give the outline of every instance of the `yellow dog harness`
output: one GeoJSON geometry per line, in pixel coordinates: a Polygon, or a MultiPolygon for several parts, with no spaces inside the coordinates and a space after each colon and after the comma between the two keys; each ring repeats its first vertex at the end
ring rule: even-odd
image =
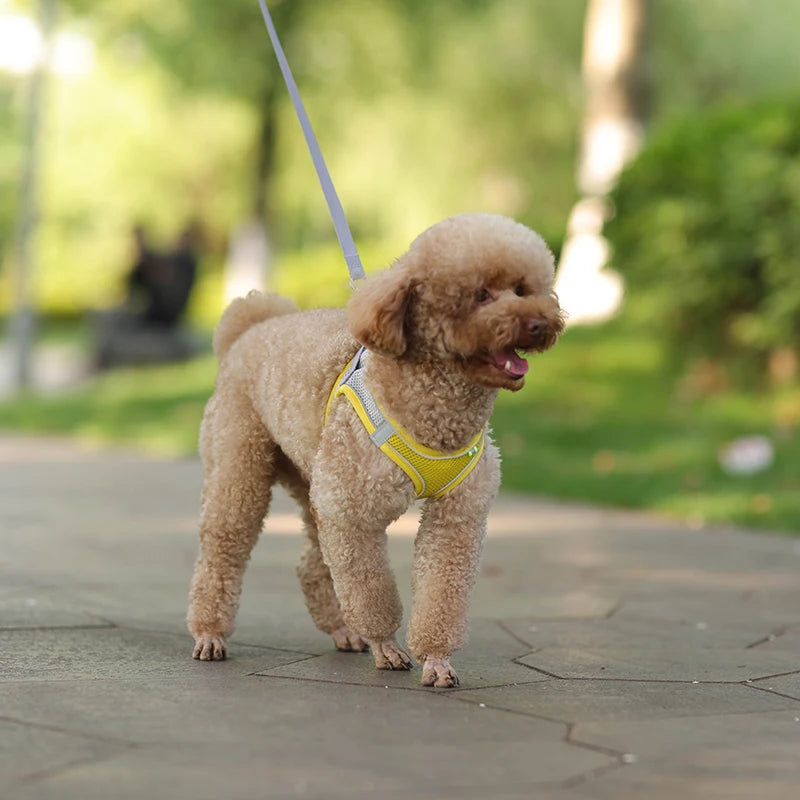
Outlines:
{"type": "Polygon", "coordinates": [[[326,423],[333,399],[342,394],[349,400],[366,429],[373,443],[407,474],[412,481],[418,498],[440,497],[460,484],[476,466],[485,447],[485,430],[480,430],[465,447],[455,452],[443,452],[432,449],[416,441],[398,424],[385,415],[365,385],[363,379],[363,368],[367,351],[362,346],[335,381],[324,413],[326,423]]]}

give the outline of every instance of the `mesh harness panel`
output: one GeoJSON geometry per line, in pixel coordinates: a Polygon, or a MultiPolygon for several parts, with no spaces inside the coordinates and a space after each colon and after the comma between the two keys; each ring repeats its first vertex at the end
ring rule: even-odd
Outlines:
{"type": "Polygon", "coordinates": [[[348,399],[365,427],[373,443],[406,473],[412,481],[418,498],[440,497],[460,484],[476,466],[485,447],[485,429],[480,430],[465,447],[453,452],[441,452],[416,442],[403,428],[385,415],[363,382],[363,367],[368,353],[362,346],[335,381],[328,402],[325,414],[326,423],[332,401],[342,393],[348,399]]]}

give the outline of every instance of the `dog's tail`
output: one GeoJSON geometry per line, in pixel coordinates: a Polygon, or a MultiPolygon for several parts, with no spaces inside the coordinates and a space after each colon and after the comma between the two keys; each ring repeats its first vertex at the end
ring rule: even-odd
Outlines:
{"type": "Polygon", "coordinates": [[[284,315],[297,311],[296,305],[290,300],[274,293],[263,293],[253,290],[245,297],[241,297],[233,300],[224,312],[214,333],[213,342],[213,347],[218,359],[222,360],[235,341],[247,330],[254,325],[273,317],[284,315]]]}

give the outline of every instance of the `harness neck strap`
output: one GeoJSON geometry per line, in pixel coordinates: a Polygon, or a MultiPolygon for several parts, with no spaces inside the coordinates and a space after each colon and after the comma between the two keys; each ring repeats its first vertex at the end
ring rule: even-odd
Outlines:
{"type": "Polygon", "coordinates": [[[478,463],[485,447],[485,429],[481,429],[463,448],[452,452],[444,452],[432,449],[418,442],[401,426],[385,414],[365,385],[363,379],[363,365],[369,351],[362,347],[344,369],[332,388],[325,414],[326,423],[333,400],[341,393],[347,397],[367,431],[372,442],[406,473],[412,481],[418,498],[440,497],[453,489],[465,479],[478,463]]]}

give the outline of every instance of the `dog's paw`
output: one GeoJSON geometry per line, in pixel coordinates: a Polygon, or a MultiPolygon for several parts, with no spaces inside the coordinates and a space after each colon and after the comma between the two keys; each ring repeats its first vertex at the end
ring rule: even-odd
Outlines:
{"type": "Polygon", "coordinates": [[[351,631],[348,627],[343,626],[332,632],[332,637],[337,650],[341,651],[356,652],[361,652],[366,651],[369,647],[367,640],[351,631]]]}
{"type": "Polygon", "coordinates": [[[429,686],[433,686],[437,688],[452,688],[459,685],[459,678],[446,658],[425,657],[423,664],[423,669],[421,681],[422,685],[429,686]]]}
{"type": "Polygon", "coordinates": [[[224,638],[220,636],[206,635],[200,635],[196,637],[195,646],[193,652],[193,658],[204,661],[219,661],[226,659],[227,647],[224,638]]]}
{"type": "Polygon", "coordinates": [[[377,640],[370,640],[369,644],[375,658],[376,668],[380,669],[397,670],[409,670],[413,668],[413,662],[409,656],[398,644],[394,638],[381,641],[377,640]]]}

